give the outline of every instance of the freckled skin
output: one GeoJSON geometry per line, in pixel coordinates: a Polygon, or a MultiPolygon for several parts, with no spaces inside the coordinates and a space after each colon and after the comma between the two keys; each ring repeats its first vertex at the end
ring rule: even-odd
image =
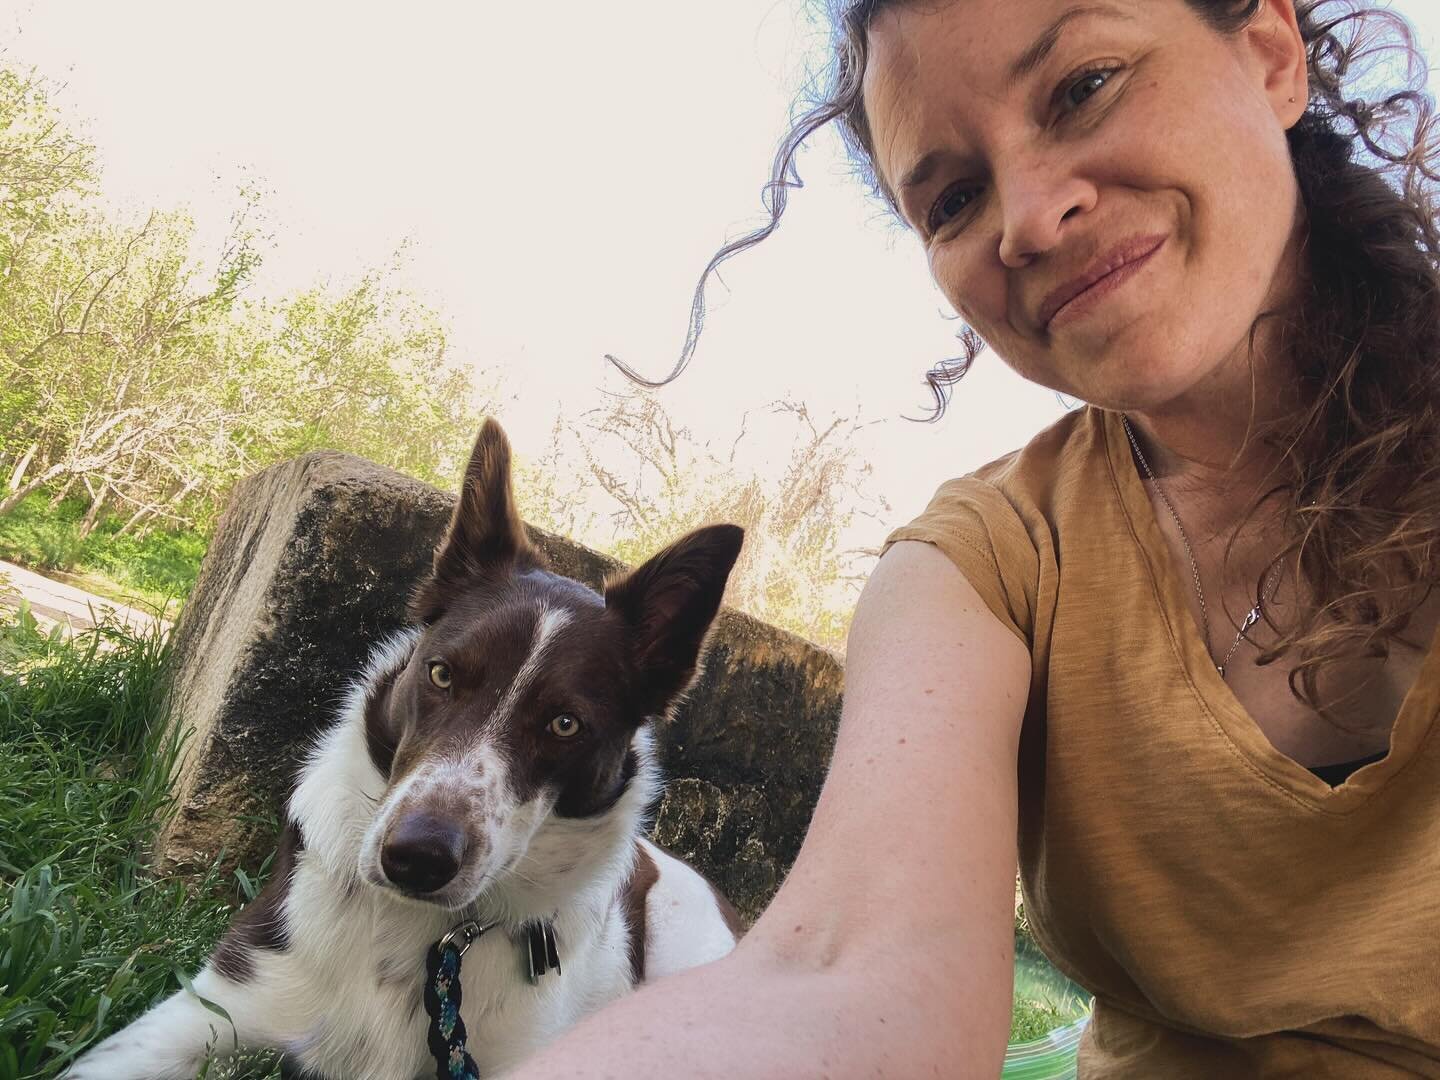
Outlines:
{"type": "Polygon", "coordinates": [[[933,277],[950,302],[1006,363],[1033,381],[1106,408],[1162,411],[1248,376],[1246,338],[1258,314],[1289,297],[1295,281],[1298,195],[1284,133],[1303,112],[1305,97],[1266,69],[1268,44],[1288,0],[1268,0],[1256,29],[1226,36],[1208,28],[1182,0],[1111,0],[1117,18],[1084,16],[1071,22],[1037,73],[1009,89],[1008,66],[1072,3],[1068,0],[967,0],[936,5],[904,4],[883,11],[872,28],[864,99],[882,179],[893,188],[923,154],[939,150],[942,162],[930,180],[900,195],[901,212],[922,241],[933,277]],[[1051,330],[1038,317],[1043,299],[1121,241],[1139,235],[1163,237],[1164,245],[1139,275],[1088,315],[1051,330]],[[1108,71],[1080,88],[1084,72],[1108,71]]]}

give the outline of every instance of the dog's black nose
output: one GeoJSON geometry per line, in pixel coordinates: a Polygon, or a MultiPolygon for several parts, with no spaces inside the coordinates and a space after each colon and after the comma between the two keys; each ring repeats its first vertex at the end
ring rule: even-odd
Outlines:
{"type": "Polygon", "coordinates": [[[391,829],[381,851],[381,864],[386,877],[394,884],[412,892],[427,893],[437,890],[451,880],[458,872],[466,844],[464,832],[451,822],[425,813],[411,813],[401,818],[391,829]]]}

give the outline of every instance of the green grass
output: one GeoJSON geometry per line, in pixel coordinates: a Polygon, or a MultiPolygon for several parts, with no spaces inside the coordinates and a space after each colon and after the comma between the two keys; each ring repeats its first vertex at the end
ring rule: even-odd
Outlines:
{"type": "Polygon", "coordinates": [[[1089,1011],[1089,996],[1073,993],[1057,992],[1052,994],[1037,995],[1032,998],[1016,998],[1013,1005],[1011,1030],[1009,1039],[1011,1043],[1028,1042],[1042,1037],[1054,1030],[1074,1022],[1089,1011]]]}
{"type": "Polygon", "coordinates": [[[1090,1012],[1091,997],[1051,967],[1031,934],[1023,905],[1019,900],[1017,880],[1017,900],[1014,924],[1016,959],[1016,979],[1013,999],[1010,1044],[1028,1042],[1042,1037],[1051,1031],[1070,1024],[1090,1012]]]}
{"type": "Polygon", "coordinates": [[[68,499],[52,509],[48,495],[37,491],[0,519],[0,558],[40,572],[74,574],[71,583],[106,597],[163,611],[167,601],[187,596],[194,584],[208,540],[197,532],[155,530],[142,537],[117,535],[123,521],[117,517],[103,518],[89,536],[82,539],[79,530],[87,507],[83,499],[68,499]]]}
{"type": "Polygon", "coordinates": [[[168,644],[157,633],[143,638],[110,626],[69,639],[43,633],[25,610],[0,616],[0,819],[6,823],[0,838],[0,1080],[52,1078],[78,1053],[176,989],[208,954],[242,895],[215,871],[199,884],[154,880],[144,872],[144,858],[170,802],[167,783],[178,749],[177,740],[157,723],[168,644]]]}

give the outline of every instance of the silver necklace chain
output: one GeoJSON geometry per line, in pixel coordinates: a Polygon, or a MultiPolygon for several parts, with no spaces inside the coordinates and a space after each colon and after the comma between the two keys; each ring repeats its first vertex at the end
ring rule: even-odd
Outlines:
{"type": "MultiPolygon", "coordinates": [[[[1211,648],[1207,606],[1196,559],[1187,535],[1176,509],[1170,501],[1142,451],[1128,418],[1122,414],[1121,419],[1126,434],[1138,460],[1160,499],[1172,518],[1188,558],[1202,617],[1202,631],[1208,653],[1211,648]]],[[[1250,629],[1261,620],[1266,594],[1273,597],[1279,568],[1278,564],[1272,568],[1264,585],[1264,590],[1242,621],[1235,638],[1221,662],[1215,665],[1219,675],[1224,679],[1226,668],[1250,629]]]]}

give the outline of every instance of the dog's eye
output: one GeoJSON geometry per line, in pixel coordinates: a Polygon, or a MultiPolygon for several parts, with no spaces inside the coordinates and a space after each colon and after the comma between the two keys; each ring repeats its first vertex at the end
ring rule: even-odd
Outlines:
{"type": "Polygon", "coordinates": [[[563,739],[568,739],[578,735],[581,730],[581,725],[577,718],[569,714],[561,714],[553,719],[547,727],[551,734],[563,739]]]}
{"type": "Polygon", "coordinates": [[[449,689],[451,685],[451,671],[445,663],[438,661],[431,661],[428,666],[429,676],[431,683],[441,689],[449,689]]]}

